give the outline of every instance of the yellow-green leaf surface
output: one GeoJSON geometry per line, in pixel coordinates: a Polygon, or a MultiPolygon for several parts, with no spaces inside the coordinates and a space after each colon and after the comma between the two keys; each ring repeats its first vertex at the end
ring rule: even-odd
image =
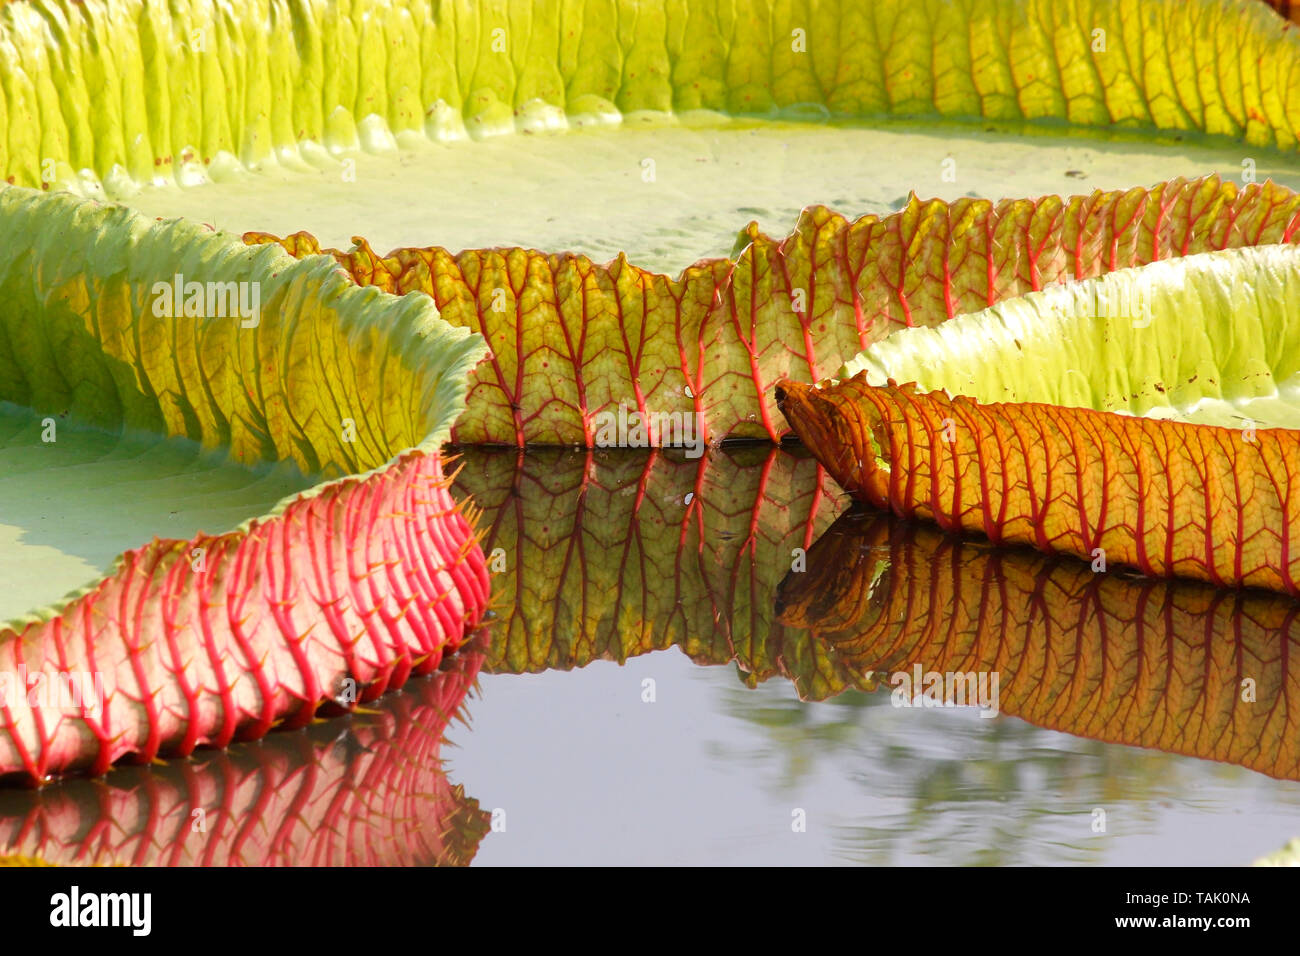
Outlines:
{"type": "MultiPolygon", "coordinates": [[[[193,224],[150,222],[125,209],[15,189],[0,191],[0,230],[26,239],[0,249],[0,285],[6,304],[0,315],[0,400],[31,411],[9,413],[13,435],[6,439],[6,498],[18,499],[19,485],[40,494],[56,489],[61,466],[141,455],[163,438],[183,439],[158,448],[151,461],[81,472],[81,480],[125,488],[154,481],[143,503],[137,489],[125,511],[107,507],[97,520],[96,564],[154,534],[167,534],[178,499],[195,493],[194,479],[173,487],[171,501],[155,499],[168,468],[210,473],[211,493],[200,495],[191,524],[205,516],[231,522],[201,529],[218,533],[274,508],[278,498],[329,477],[369,471],[410,447],[436,449],[462,407],[465,373],[483,351],[476,339],[439,321],[429,300],[393,298],[351,288],[325,258],[299,262],[273,249],[254,249],[193,224]],[[230,305],[227,316],[157,315],[158,285],[174,286],[177,277],[205,288],[210,282],[255,288],[260,310],[247,320],[230,305]],[[213,494],[251,482],[261,487],[237,500],[255,509],[234,519],[213,494]],[[85,426],[129,435],[116,452],[85,426]],[[260,477],[273,462],[284,462],[269,485],[260,477]],[[153,499],[154,518],[136,509],[153,499]],[[244,478],[238,465],[253,467],[244,478]]],[[[44,534],[71,532],[77,507],[46,496],[5,514],[12,543],[38,544],[44,534]]],[[[29,572],[25,546],[3,552],[10,581],[29,572]]],[[[47,592],[41,587],[14,613],[51,602],[68,588],[47,592]]]]}
{"type": "MultiPolygon", "coordinates": [[[[130,475],[117,463],[118,494],[186,493],[186,483],[159,484],[176,452],[208,455],[191,479],[222,485],[239,463],[290,468],[290,496],[230,527],[127,547],[163,530],[176,502],[154,497],[152,521],[138,523],[139,507],[109,508],[92,520],[130,536],[106,577],[61,600],[41,590],[59,581],[56,573],[24,595],[35,609],[0,628],[0,779],[15,774],[32,783],[79,768],[101,773],[123,758],[150,759],[310,720],[320,707],[333,707],[339,682],[353,680],[352,706],[433,667],[477,625],[488,587],[470,524],[448,494],[440,448],[463,405],[468,371],[485,351],[481,339],[441,322],[427,297],[398,298],[352,286],[325,257],[299,261],[181,221],[158,223],[118,207],[9,186],[0,192],[0,234],[23,239],[0,244],[0,400],[33,412],[2,457],[29,461],[45,449],[47,468],[25,468],[27,527],[3,559],[21,566],[50,561],[49,538],[74,538],[82,493],[69,506],[47,495],[59,482],[58,462],[87,465],[97,438],[86,426],[120,434],[124,448],[148,435],[172,445],[130,475]],[[93,689],[51,698],[31,686],[34,677],[51,684],[67,674],[93,676],[93,689]],[[368,586],[382,574],[386,588],[368,586]]],[[[14,494],[14,475],[5,475],[5,493],[14,494]]]]}
{"type": "Polygon", "coordinates": [[[907,329],[848,361],[839,376],[847,379],[865,370],[868,383],[881,386],[889,379],[916,383],[924,392],[939,389],[986,403],[1040,403],[1219,426],[1300,429],[1300,317],[1300,251],[1285,245],[1198,255],[1136,268],[1013,298],[933,329],[907,329]]]}
{"type": "Polygon", "coordinates": [[[106,428],[131,428],[191,439],[207,447],[225,446],[237,462],[293,460],[307,471],[346,474],[378,467],[401,450],[421,445],[436,449],[458,414],[464,373],[483,353],[482,343],[467,331],[448,328],[427,299],[386,297],[374,291],[353,289],[325,258],[296,261],[275,249],[254,248],[187,222],[153,223],[124,208],[14,190],[0,191],[0,222],[6,235],[24,237],[0,249],[0,288],[5,293],[4,350],[0,352],[0,399],[106,428]],[[207,294],[209,283],[233,283],[255,290],[258,312],[247,318],[207,294]],[[179,276],[204,288],[200,315],[187,315],[189,291],[180,302],[167,295],[179,276]],[[342,418],[353,418],[356,440],[344,439],[342,418]]]}
{"type": "MultiPolygon", "coordinates": [[[[1195,171],[1228,170],[1250,183],[1294,149],[1294,35],[1257,2],[1116,0],[1069,4],[1004,0],[757,5],[742,15],[723,3],[543,3],[249,2],[215,19],[205,5],[116,0],[5,20],[16,55],[13,88],[37,90],[39,141],[7,152],[15,181],[83,189],[100,180],[125,197],[141,183],[219,181],[209,189],[136,194],[141,209],[284,235],[308,225],[327,244],[358,233],[377,243],[417,236],[401,287],[431,292],[457,323],[483,330],[493,350],[456,437],[464,441],[600,445],[600,419],[626,406],[644,416],[690,416],[708,439],[779,436],[786,429],[769,395],[776,378],[817,379],[897,324],[929,324],[1024,290],[1178,253],[1290,239],[1294,209],[1287,193],[1170,183],[1170,150],[1195,171]],[[729,178],[751,199],[728,202],[731,230],[749,213],[769,219],[813,202],[863,196],[855,181],[877,181],[871,205],[903,210],[856,223],[813,207],[783,243],[743,229],[736,260],[716,257],[675,280],[648,271],[641,250],[685,266],[696,257],[675,247],[719,252],[718,217],[694,206],[729,178]],[[985,205],[970,199],[1062,193],[1098,159],[1086,137],[1111,143],[1117,130],[1133,138],[1111,151],[1106,176],[1136,189],[1079,198],[985,205]],[[497,148],[455,140],[619,124],[619,133],[585,134],[541,147],[537,135],[497,148]],[[464,234],[495,244],[517,236],[552,252],[442,253],[464,234]],[[606,268],[561,253],[565,245],[629,253],[606,268]],[[1005,134],[1037,128],[1062,137],[1037,151],[1005,134]],[[905,200],[911,187],[941,188],[950,204],[905,200]],[[127,107],[133,89],[166,77],[164,91],[127,107]],[[728,150],[753,160],[736,171],[722,161],[728,150]],[[795,117],[823,124],[765,126],[760,121],[795,117]],[[37,154],[51,160],[45,180],[33,178],[37,154]],[[862,139],[867,121],[894,131],[862,139]],[[876,158],[859,166],[848,144],[876,158]],[[897,155],[909,154],[915,170],[899,171],[897,155]]],[[[386,268],[363,247],[358,267],[386,268]]]]}
{"type": "Polygon", "coordinates": [[[153,535],[186,541],[203,531],[234,529],[252,516],[272,512],[279,501],[306,490],[320,480],[290,463],[234,463],[224,449],[207,449],[188,439],[162,439],[148,432],[112,433],[57,416],[44,416],[0,402],[0,573],[8,585],[0,591],[0,621],[15,619],[39,604],[48,604],[107,572],[121,553],[153,535]]]}
{"type": "Polygon", "coordinates": [[[486,6],[466,0],[250,0],[218,8],[193,0],[164,4],[146,0],[10,3],[0,10],[6,171],[19,185],[105,180],[111,189],[170,177],[185,181],[270,162],[310,162],[321,148],[394,146],[399,137],[447,137],[563,127],[573,119],[608,121],[637,114],[701,111],[748,114],[921,115],[1196,131],[1292,151],[1300,128],[1300,81],[1292,67],[1300,41],[1263,5],[1245,0],[920,0],[882,0],[876,3],[754,3],[743,10],[717,0],[691,2],[508,2],[486,6]],[[53,160],[55,176],[43,176],[44,161],[53,160]]]}

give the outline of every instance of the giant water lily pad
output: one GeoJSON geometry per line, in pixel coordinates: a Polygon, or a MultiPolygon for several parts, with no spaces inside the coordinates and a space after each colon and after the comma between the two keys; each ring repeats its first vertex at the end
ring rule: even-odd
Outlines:
{"type": "Polygon", "coordinates": [[[1289,245],[1190,256],[1020,297],[933,330],[907,330],[847,366],[843,383],[825,389],[784,382],[780,396],[787,416],[844,486],[877,505],[937,520],[950,529],[982,532],[991,538],[1071,553],[1099,562],[1117,561],[1151,574],[1197,577],[1217,584],[1262,586],[1298,594],[1294,462],[1300,450],[1295,303],[1300,293],[1300,254],[1289,245]]]}
{"type": "MultiPolygon", "coordinates": [[[[0,398],[55,422],[190,441],[229,454],[209,469],[292,462],[310,488],[278,503],[242,502],[267,518],[129,550],[98,585],[10,627],[0,645],[12,670],[111,670],[112,721],[22,707],[1,713],[0,768],[41,780],[50,771],[178,751],[309,719],[323,703],[378,693],[456,644],[488,598],[485,558],[447,488],[439,448],[453,429],[459,442],[600,445],[611,415],[668,416],[646,444],[783,436],[773,383],[813,383],[900,327],[937,324],[1054,285],[1202,252],[1291,242],[1298,200],[1284,185],[1254,181],[1271,172],[1293,185],[1300,103],[1293,67],[1300,40],[1256,2],[1117,0],[1070,6],[1015,0],[758,6],[742,15],[724,3],[506,4],[244,0],[235,4],[53,1],[0,7],[0,123],[7,244],[0,398]],[[604,177],[606,194],[638,188],[608,237],[585,238],[593,221],[544,223],[561,209],[472,178],[483,159],[526,180],[537,166],[567,205],[604,177]],[[258,323],[156,307],[155,286],[192,280],[259,284],[258,323]],[[856,149],[876,157],[843,177],[889,182],[888,189],[830,189],[831,171],[856,149]],[[777,171],[762,185],[728,173],[745,144],[777,171]],[[378,256],[363,242],[325,258],[306,226],[337,247],[353,234],[408,248],[378,256]],[[1029,153],[1056,171],[1029,181],[1009,177],[1029,153]],[[751,218],[782,226],[807,205],[786,240],[769,240],[751,218]],[[934,165],[923,177],[897,166],[908,145],[934,165]],[[692,209],[728,180],[738,187],[720,202],[692,209]],[[102,196],[139,204],[146,217],[93,201],[102,196]],[[343,210],[322,221],[303,210],[317,203],[343,210]]],[[[162,495],[140,538],[165,533],[173,505],[162,495]]]]}
{"type": "MultiPolygon", "coordinates": [[[[14,468],[4,477],[10,496],[23,474],[36,490],[24,498],[28,524],[12,560],[28,565],[86,518],[48,498],[58,491],[59,464],[89,457],[99,439],[84,426],[125,433],[128,444],[149,446],[156,480],[175,470],[176,454],[191,456],[189,489],[245,483],[257,473],[239,474],[239,464],[293,466],[283,501],[267,502],[266,489],[241,501],[249,520],[184,538],[164,537],[121,553],[103,579],[0,628],[0,772],[39,781],[56,772],[85,766],[101,772],[125,756],[149,759],[309,720],[323,704],[350,706],[431,667],[475,624],[487,600],[485,574],[469,523],[448,494],[439,448],[463,402],[466,373],[483,352],[477,339],[440,321],[429,301],[356,290],[322,258],[304,262],[184,223],[154,224],[125,209],[7,189],[0,196],[3,231],[29,240],[7,246],[0,263],[6,306],[0,318],[0,401],[22,404],[44,418],[19,421],[5,459],[20,463],[44,454],[46,468],[14,468]],[[215,286],[259,308],[217,315],[200,303],[215,286]],[[174,294],[194,287],[194,308],[174,294]],[[195,456],[198,448],[223,449],[224,455],[195,456]]],[[[116,495],[149,499],[140,538],[184,506],[185,487],[139,486],[140,472],[118,462],[116,495]]],[[[142,512],[138,501],[92,519],[108,526],[142,512]]]]}

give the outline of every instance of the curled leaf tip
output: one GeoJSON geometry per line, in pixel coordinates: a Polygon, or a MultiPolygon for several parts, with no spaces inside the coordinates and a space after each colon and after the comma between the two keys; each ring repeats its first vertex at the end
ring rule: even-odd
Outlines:
{"type": "Polygon", "coordinates": [[[980,533],[999,544],[1027,544],[1042,551],[1075,554],[1105,570],[1108,562],[1135,568],[1147,575],[1189,577],[1225,586],[1261,587],[1300,595],[1300,468],[1300,431],[1268,428],[1255,432],[1038,403],[981,403],[970,398],[920,390],[914,385],[870,385],[866,371],[833,386],[788,390],[782,407],[792,426],[834,478],[857,498],[900,515],[934,521],[948,531],[980,533]]]}
{"type": "Polygon", "coordinates": [[[1290,244],[1218,251],[1162,261],[1017,296],[935,328],[902,329],[847,363],[838,383],[786,392],[782,408],[791,425],[839,482],[859,498],[895,513],[934,521],[946,529],[1083,557],[1099,572],[1116,563],[1153,576],[1190,577],[1218,585],[1300,592],[1300,419],[1293,397],[1300,380],[1300,250],[1290,244]]]}

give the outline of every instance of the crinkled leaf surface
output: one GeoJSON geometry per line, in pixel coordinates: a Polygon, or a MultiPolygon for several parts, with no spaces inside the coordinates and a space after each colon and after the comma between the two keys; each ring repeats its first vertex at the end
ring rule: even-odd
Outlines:
{"type": "Polygon", "coordinates": [[[741,10],[719,0],[625,4],[616,0],[510,2],[485,8],[471,0],[250,0],[218,9],[197,0],[161,4],[138,0],[51,1],[9,4],[0,11],[5,173],[20,185],[40,186],[44,160],[55,161],[56,181],[106,183],[113,191],[164,178],[191,181],[234,173],[241,165],[310,161],[323,147],[392,146],[398,136],[446,137],[562,127],[571,121],[705,110],[728,113],[876,116],[891,114],[1032,121],[1203,132],[1292,151],[1300,128],[1300,80],[1292,69],[1300,39],[1263,5],[1245,0],[1006,0],[754,3],[741,10]]]}
{"type": "Polygon", "coordinates": [[[152,223],[124,208],[17,190],[0,192],[0,216],[6,233],[25,238],[4,248],[0,276],[7,305],[1,316],[5,348],[0,353],[0,399],[110,429],[127,427],[228,448],[235,461],[293,460],[309,473],[348,474],[374,469],[408,447],[436,448],[459,413],[465,372],[483,354],[482,342],[441,322],[427,298],[394,299],[370,290],[356,292],[323,257],[297,262],[273,249],[250,247],[187,222],[152,223]],[[260,310],[254,321],[207,308],[208,282],[256,285],[260,310]],[[176,275],[205,287],[203,315],[171,315],[157,284],[174,285],[176,275]],[[343,418],[353,419],[354,429],[345,435],[343,418]]]}
{"type": "MultiPolygon", "coordinates": [[[[898,214],[849,220],[822,207],[807,209],[792,235],[776,242],[750,228],[737,257],[699,262],[676,279],[638,269],[623,257],[602,266],[583,256],[514,249],[473,250],[454,255],[440,248],[399,249],[381,258],[360,238],[351,252],[329,250],[356,282],[396,293],[425,292],[434,298],[444,319],[482,334],[494,354],[474,372],[467,413],[455,424],[455,440],[468,443],[608,445],[620,406],[647,421],[651,444],[683,444],[681,421],[707,440],[782,437],[787,426],[775,407],[771,384],[782,378],[818,382],[858,351],[906,326],[929,326],[1023,293],[1118,269],[1214,249],[1292,241],[1300,224],[1300,196],[1272,184],[1240,187],[1215,177],[1062,199],[911,201],[898,214]]],[[[321,252],[311,235],[298,234],[279,241],[296,257],[321,252]]],[[[273,242],[275,237],[252,233],[248,242],[273,242]]]]}
{"type": "Polygon", "coordinates": [[[1192,256],[1024,296],[933,330],[907,330],[853,363],[864,371],[830,388],[783,384],[783,408],[797,430],[844,487],[879,506],[935,520],[948,529],[981,532],[992,539],[1129,565],[1149,574],[1189,576],[1227,585],[1255,585],[1298,593],[1296,472],[1300,434],[1294,427],[1299,325],[1295,318],[1300,292],[1300,252],[1287,245],[1192,256]],[[1197,424],[1200,418],[1236,422],[1232,426],[1197,424]]]}
{"type": "Polygon", "coordinates": [[[481,340],[439,321],[430,301],[355,289],[323,258],[298,262],[274,249],[256,249],[188,223],[151,223],[125,209],[10,188],[0,192],[3,233],[28,239],[1,248],[0,400],[107,429],[128,429],[227,449],[233,461],[291,461],[312,474],[351,474],[284,500],[270,514],[223,533],[155,541],[124,553],[105,578],[55,606],[0,628],[0,772],[39,781],[54,772],[83,767],[100,772],[124,756],[145,759],[263,733],[278,723],[308,721],[321,705],[338,699],[340,682],[353,681],[345,707],[402,683],[413,670],[427,670],[476,623],[486,598],[487,580],[471,527],[447,492],[439,448],[464,401],[466,373],[483,352],[481,340]],[[248,318],[162,306],[161,293],[178,278],[255,289],[260,308],[248,318]],[[61,693],[69,673],[99,682],[61,693]]]}

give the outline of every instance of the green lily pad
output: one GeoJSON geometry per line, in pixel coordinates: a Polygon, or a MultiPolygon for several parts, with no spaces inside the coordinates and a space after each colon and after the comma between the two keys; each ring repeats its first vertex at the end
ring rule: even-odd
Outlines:
{"type": "MultiPolygon", "coordinates": [[[[336,479],[261,513],[288,528],[314,508],[434,455],[456,422],[484,343],[507,372],[473,395],[459,438],[479,441],[535,441],[527,422],[541,420],[540,441],[591,443],[590,413],[638,398],[642,378],[662,386],[672,412],[721,408],[708,437],[780,437],[769,385],[794,370],[815,379],[897,324],[933,324],[1040,283],[1037,243],[1056,239],[1050,282],[1207,247],[1287,241],[1296,182],[1300,40],[1260,4],[1119,0],[1082,9],[1045,0],[886,0],[872,5],[246,0],[218,9],[202,3],[12,4],[0,8],[0,400],[67,422],[158,439],[154,455],[225,449],[234,465],[205,457],[199,467],[208,486],[243,482],[267,488],[238,507],[266,509],[273,485],[258,468],[291,461],[306,481],[336,479]],[[520,252],[469,256],[451,299],[513,316],[503,328],[439,320],[438,288],[400,288],[400,299],[353,284],[393,285],[391,274],[347,279],[329,259],[240,244],[230,231],[313,229],[340,246],[355,232],[383,244],[499,245],[509,243],[644,257],[645,265],[677,270],[710,252],[697,271],[710,281],[683,286],[629,268],[622,294],[603,298],[590,261],[520,252]],[[192,281],[258,283],[259,322],[157,310],[156,285],[192,281]],[[1140,194],[990,205],[971,200],[1085,191],[1095,186],[1168,184],[1140,194]],[[1177,194],[1186,240],[1197,249],[1162,247],[1160,198],[1177,194]],[[788,242],[771,242],[750,219],[784,233],[804,205],[831,204],[845,213],[896,214],[857,224],[818,208],[801,217],[788,242]],[[1214,172],[1251,184],[1187,183],[1169,177],[1214,172]],[[537,329],[577,331],[564,354],[537,329]],[[145,215],[92,201],[105,196],[137,204],[145,215]],[[951,199],[950,206],[909,199],[912,190],[951,199]],[[1213,212],[1202,223],[1196,205],[1212,192],[1213,212]],[[977,249],[950,270],[948,250],[977,249]],[[723,346],[696,331],[707,318],[723,346]],[[888,234],[859,256],[858,239],[888,234]],[[1090,217],[1091,201],[1106,208],[1105,222],[1090,217]]],[[[151,592],[166,620],[172,599],[196,600],[199,584],[177,568],[186,541],[170,539],[116,566],[157,559],[160,580],[182,579],[178,591],[151,592]]],[[[162,533],[180,487],[160,490],[139,520],[141,538],[162,533]]],[[[413,605],[382,587],[365,620],[379,614],[390,632],[413,605]]],[[[256,593],[253,609],[287,632],[307,623],[284,620],[287,595],[256,593]]],[[[53,654],[34,631],[57,618],[44,610],[11,630],[53,654]]],[[[392,508],[339,540],[363,543],[392,508]]],[[[25,528],[33,570],[52,558],[25,528]]],[[[288,697],[313,698],[326,689],[306,676],[288,697]]],[[[368,582],[394,564],[387,554],[357,573],[368,582]]],[[[64,512],[55,539],[68,541],[80,518],[64,512]]],[[[261,527],[251,513],[228,541],[261,527]]]]}

